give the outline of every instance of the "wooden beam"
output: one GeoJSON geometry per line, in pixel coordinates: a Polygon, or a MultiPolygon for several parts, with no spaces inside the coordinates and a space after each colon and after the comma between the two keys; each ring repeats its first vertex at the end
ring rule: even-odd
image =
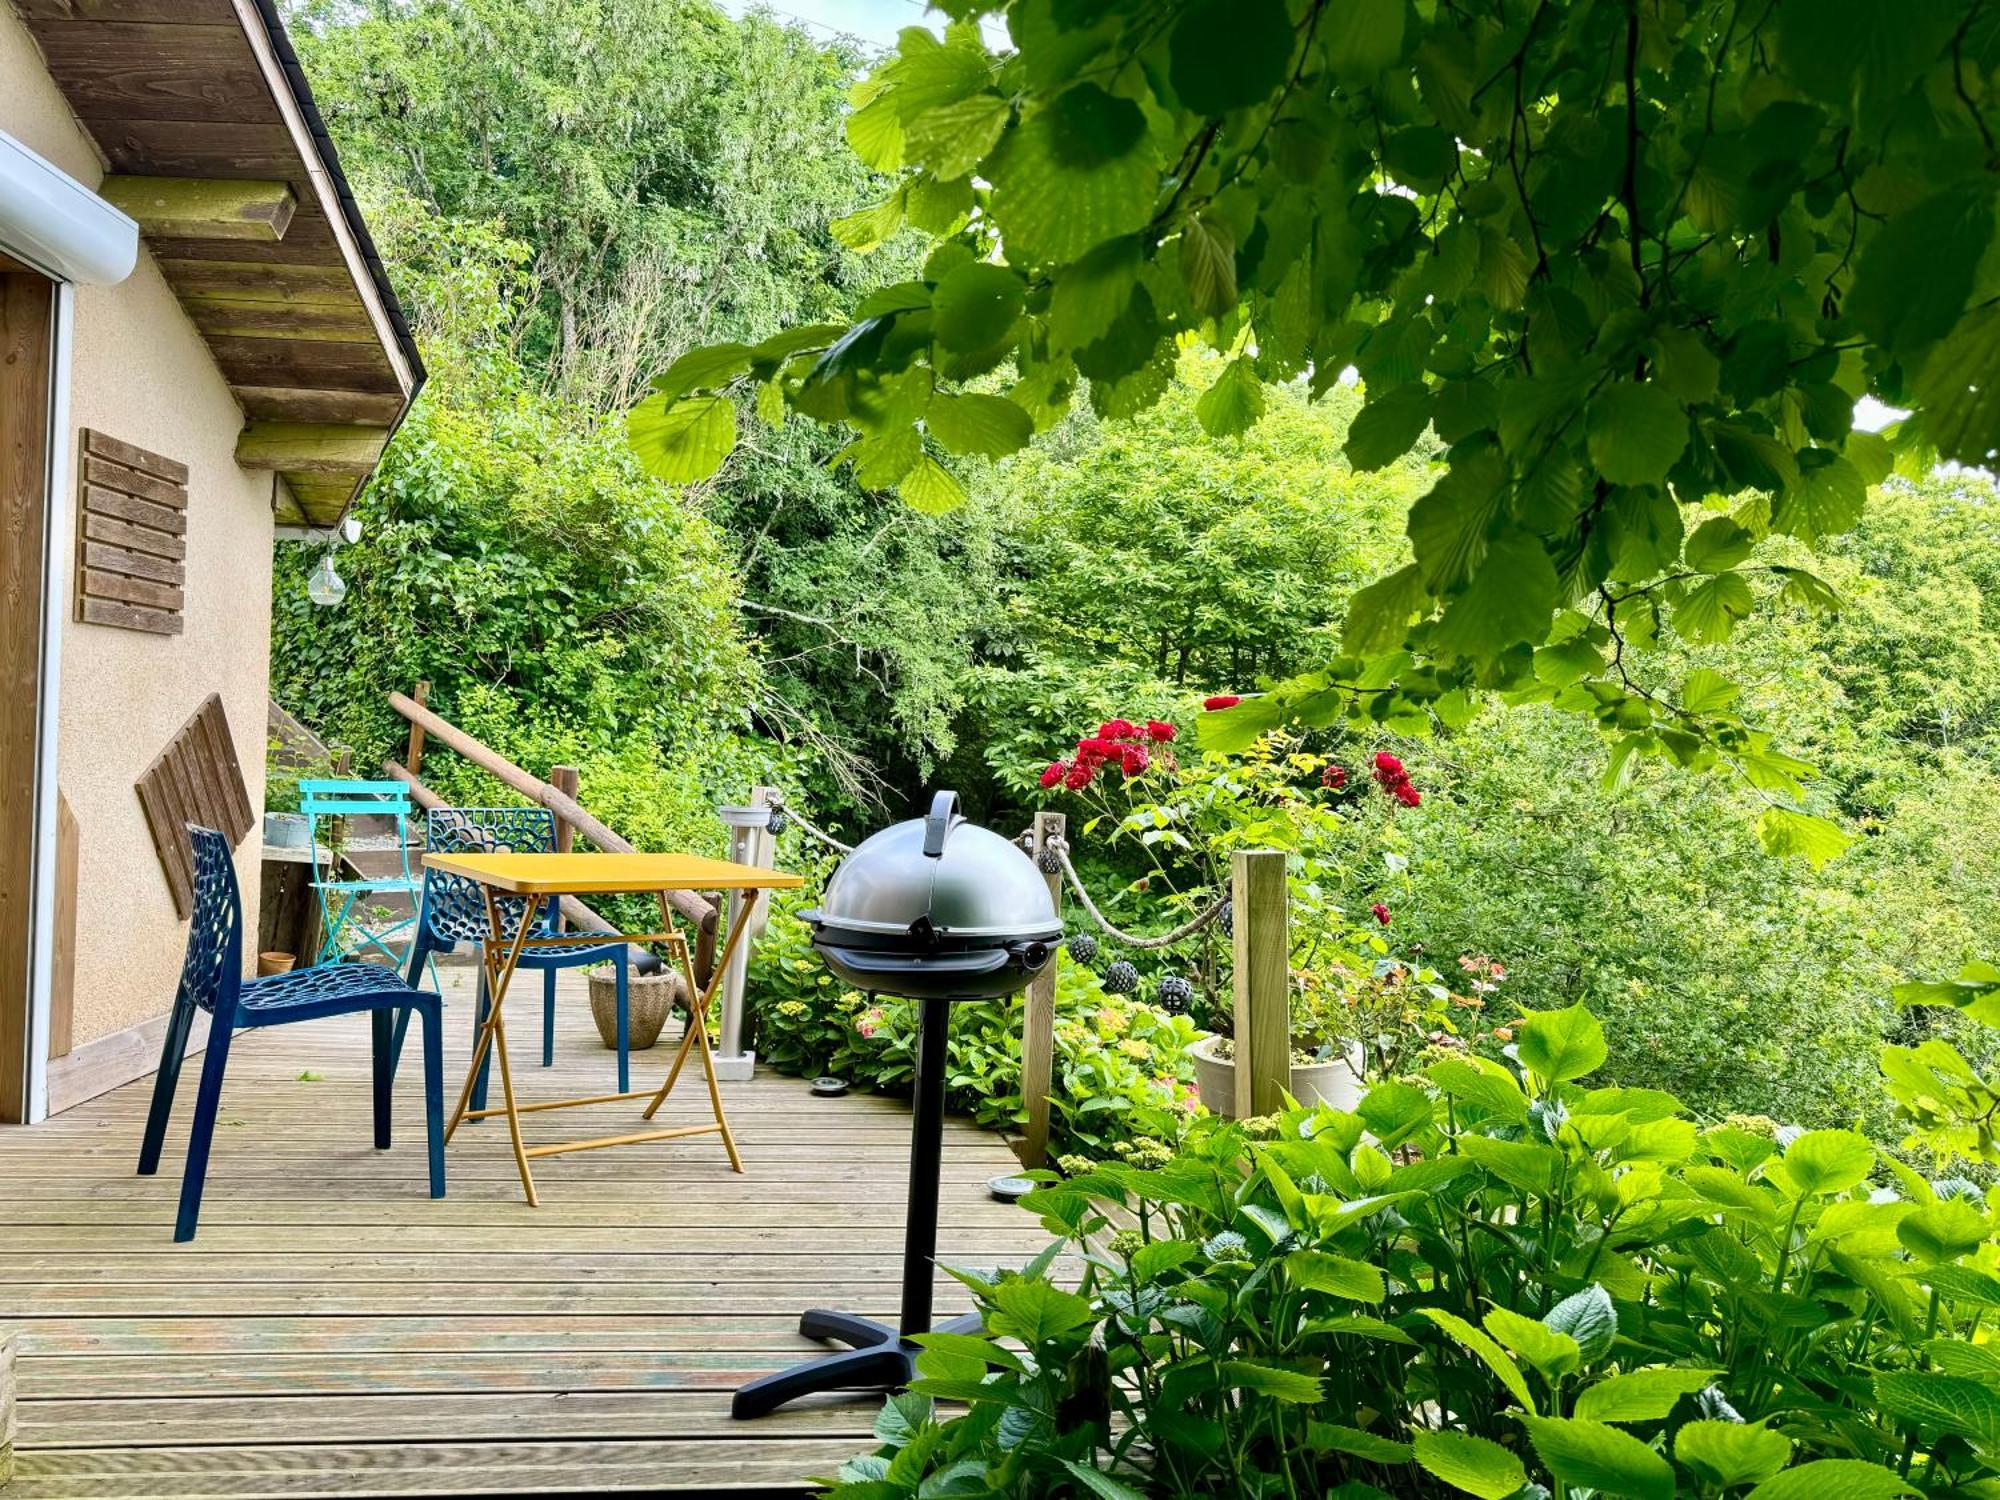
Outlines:
{"type": "Polygon", "coordinates": [[[1288,890],[1285,853],[1271,850],[1237,850],[1232,856],[1232,896],[1234,907],[1234,1044],[1237,1115],[1246,1117],[1270,1114],[1282,1108],[1290,1077],[1288,890]]]}
{"type": "Polygon", "coordinates": [[[103,198],[135,219],[145,237],[157,239],[223,239],[274,242],[282,240],[297,210],[297,201],[287,182],[117,175],[107,177],[98,190],[103,198]]]}
{"type": "Polygon", "coordinates": [[[365,474],[374,468],[388,437],[387,428],[337,424],[314,424],[254,421],[246,425],[237,441],[235,458],[245,468],[277,470],[288,473],[365,474]]]}

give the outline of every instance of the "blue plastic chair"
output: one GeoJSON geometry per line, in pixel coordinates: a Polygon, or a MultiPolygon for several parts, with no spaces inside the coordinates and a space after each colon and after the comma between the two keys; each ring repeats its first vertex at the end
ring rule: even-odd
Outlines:
{"type": "Polygon", "coordinates": [[[374,1136],[376,1149],[389,1149],[395,1050],[411,1010],[422,1018],[430,1190],[432,1198],[445,1196],[440,995],[410,987],[396,971],[371,963],[325,965],[252,980],[242,979],[243,906],[228,843],[221,833],[189,824],[195,876],[191,930],[181,979],[169,1020],[138,1167],[140,1175],[155,1175],[195,1009],[207,1010],[211,1020],[188,1149],[174,1237],[178,1243],[194,1237],[227,1060],[235,1031],[366,1011],[373,1019],[374,1136]]]}
{"type": "Polygon", "coordinates": [[[307,818],[313,873],[311,884],[319,899],[322,918],[322,940],[316,962],[327,963],[375,949],[400,968],[407,954],[390,945],[388,939],[415,928],[419,883],[409,867],[407,822],[412,806],[408,787],[397,780],[302,780],[300,810],[307,818]],[[362,818],[384,819],[392,822],[400,865],[399,873],[341,880],[337,860],[322,867],[319,853],[329,845],[321,834],[324,822],[362,818]],[[403,896],[410,902],[412,914],[377,930],[357,919],[356,908],[368,898],[383,895],[403,896]],[[351,955],[344,949],[343,934],[351,931],[359,936],[351,955]]]}
{"type": "MultiPolygon", "coordinates": [[[[556,847],[555,815],[543,807],[437,808],[427,814],[426,845],[430,853],[550,852],[556,847]]],[[[523,949],[516,968],[543,972],[543,1067],[553,1064],[557,970],[602,962],[613,963],[615,974],[618,1091],[629,1092],[629,949],[623,941],[606,941],[601,935],[579,934],[576,944],[523,949]]],[[[470,879],[426,869],[417,935],[411,950],[408,972],[413,984],[425,962],[465,941],[477,950],[490,931],[482,887],[470,879]]],[[[558,900],[550,898],[539,904],[531,937],[561,937],[557,922],[558,900]]],[[[523,897],[499,897],[506,936],[514,935],[528,902],[523,897]]],[[[481,1066],[470,1108],[485,1109],[491,1052],[481,1066]]],[[[474,1027],[475,1042],[487,1014],[489,999],[482,965],[474,1027]]]]}

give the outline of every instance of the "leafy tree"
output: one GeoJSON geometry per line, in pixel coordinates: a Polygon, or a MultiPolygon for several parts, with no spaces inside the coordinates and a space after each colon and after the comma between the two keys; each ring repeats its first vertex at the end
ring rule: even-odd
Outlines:
{"type": "Polygon", "coordinates": [[[935,237],[920,276],[868,294],[845,322],[695,352],[668,368],[632,419],[633,439],[657,474],[685,482],[715,472],[737,440],[730,396],[754,386],[766,417],[786,407],[856,432],[848,455],[861,482],[934,512],[963,499],[946,457],[1009,453],[1087,394],[1101,416],[1131,416],[1170,388],[1177,340],[1202,338],[1229,357],[1195,409],[1212,436],[1247,432],[1268,407],[1267,384],[1303,379],[1322,393],[1351,365],[1369,393],[1345,444],[1356,468],[1390,464],[1432,430],[1446,448],[1442,475],[1408,510],[1410,556],[1352,599],[1338,655],[1205,726],[1212,743],[1236,745],[1285,720],[1421,729],[1464,721],[1481,693],[1551,701],[1598,724],[1621,759],[1655,755],[1694,769],[1725,764],[1769,802],[1757,823],[1766,848],[1824,862],[1847,841],[1836,825],[1799,807],[1799,768],[1739,709],[1736,685],[1716,674],[1674,684],[1649,677],[1644,660],[1663,638],[1714,644],[1781,599],[1825,606],[1834,596],[1782,541],[1816,547],[1854,526],[1893,459],[1986,461],[2000,432],[2000,255],[1994,255],[2000,10],[1977,0],[1688,0],[1684,3],[1410,0],[1132,0],[1112,5],[946,0],[956,24],[944,41],[916,28],[856,92],[846,134],[863,162],[899,177],[890,197],[834,226],[858,250],[886,242],[907,223],[935,237]],[[1853,431],[1854,404],[1865,393],[1915,409],[1887,438],[1853,431]],[[993,56],[973,20],[1003,13],[1014,49],[993,56]]]}

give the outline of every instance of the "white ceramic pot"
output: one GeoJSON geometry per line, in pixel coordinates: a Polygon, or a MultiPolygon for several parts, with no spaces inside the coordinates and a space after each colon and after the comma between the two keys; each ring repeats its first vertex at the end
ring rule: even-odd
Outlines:
{"type": "MultiPolygon", "coordinates": [[[[1361,1080],[1362,1054],[1359,1042],[1351,1043],[1346,1058],[1291,1068],[1289,1091],[1304,1106],[1324,1104],[1351,1112],[1364,1092],[1361,1080]]],[[[1223,1038],[1209,1035],[1190,1048],[1195,1066],[1197,1088],[1202,1103],[1216,1113],[1233,1118],[1239,1115],[1236,1103],[1236,1065],[1234,1059],[1216,1055],[1223,1038]]]]}
{"type": "Polygon", "coordinates": [[[303,814],[279,812],[265,812],[263,824],[264,843],[273,847],[290,848],[304,848],[308,842],[308,821],[303,814]]]}

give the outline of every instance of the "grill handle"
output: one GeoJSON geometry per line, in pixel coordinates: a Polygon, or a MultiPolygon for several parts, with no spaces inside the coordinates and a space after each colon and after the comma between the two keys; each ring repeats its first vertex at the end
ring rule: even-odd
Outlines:
{"type": "Polygon", "coordinates": [[[922,852],[928,858],[940,858],[958,810],[957,792],[950,790],[941,790],[935,793],[925,823],[925,834],[922,852]]]}
{"type": "Polygon", "coordinates": [[[918,975],[976,977],[994,973],[1005,967],[1013,956],[1005,947],[998,947],[941,955],[902,954],[847,948],[830,948],[842,963],[857,973],[885,979],[906,978],[918,975]]]}

